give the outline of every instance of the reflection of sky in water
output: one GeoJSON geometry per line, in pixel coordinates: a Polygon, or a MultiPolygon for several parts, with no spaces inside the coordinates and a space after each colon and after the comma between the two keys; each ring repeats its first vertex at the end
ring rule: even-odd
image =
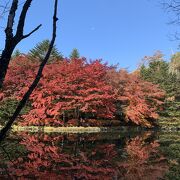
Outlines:
{"type": "MultiPolygon", "coordinates": [[[[155,179],[162,178],[171,168],[167,161],[168,155],[166,158],[167,152],[172,150],[166,148],[174,143],[171,141],[165,141],[169,138],[175,139],[171,136],[168,136],[167,134],[147,132],[139,134],[130,135],[118,133],[112,133],[82,134],[68,134],[64,135],[60,134],[33,134],[24,132],[12,136],[0,146],[0,179],[5,178],[17,178],[17,177],[33,179],[33,178],[40,179],[118,179],[155,179]]],[[[178,166],[179,159],[175,158],[170,161],[178,166]]],[[[176,140],[180,140],[180,136],[176,135],[176,140]]]]}

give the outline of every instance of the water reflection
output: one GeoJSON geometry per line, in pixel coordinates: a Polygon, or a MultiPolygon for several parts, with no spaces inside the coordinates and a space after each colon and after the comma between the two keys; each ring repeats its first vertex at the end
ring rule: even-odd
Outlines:
{"type": "Polygon", "coordinates": [[[10,136],[12,137],[0,146],[0,178],[15,179],[61,179],[65,180],[74,179],[108,179],[126,179],[130,180],[153,179],[163,178],[168,169],[167,159],[159,152],[159,145],[156,134],[151,132],[146,132],[139,135],[130,135],[117,133],[87,134],[82,135],[76,134],[37,134],[33,134],[25,132],[10,136]]]}

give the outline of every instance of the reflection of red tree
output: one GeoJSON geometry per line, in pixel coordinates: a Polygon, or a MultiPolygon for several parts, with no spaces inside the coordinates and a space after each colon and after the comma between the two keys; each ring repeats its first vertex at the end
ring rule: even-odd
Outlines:
{"type": "Polygon", "coordinates": [[[126,147],[126,151],[129,156],[128,160],[125,162],[119,164],[119,167],[124,168],[124,179],[133,180],[147,180],[151,179],[152,180],[156,180],[162,178],[165,173],[168,169],[167,162],[166,164],[166,159],[162,156],[159,157],[157,147],[159,147],[159,146],[158,142],[154,141],[150,143],[145,143],[145,141],[151,134],[152,133],[147,133],[142,137],[138,136],[127,142],[126,147]]]}
{"type": "Polygon", "coordinates": [[[73,135],[66,137],[62,135],[51,137],[47,135],[32,135],[24,133],[20,135],[24,138],[20,143],[26,147],[27,151],[26,156],[19,158],[13,162],[8,162],[8,171],[11,177],[27,178],[46,179],[68,179],[114,179],[112,178],[121,179],[156,179],[163,176],[167,168],[166,164],[163,157],[155,156],[154,154],[158,154],[157,148],[158,144],[155,140],[151,143],[145,143],[145,141],[149,136],[135,138],[127,141],[124,150],[129,156],[122,163],[121,154],[117,151],[119,151],[115,144],[103,143],[96,143],[93,147],[86,143],[86,139],[79,138],[79,136],[73,135]],[[69,143],[63,144],[67,139],[69,143]]]}
{"type": "Polygon", "coordinates": [[[19,158],[13,162],[9,162],[8,167],[9,167],[8,171],[12,177],[28,178],[32,178],[49,179],[49,177],[59,179],[72,179],[76,177],[79,179],[98,179],[102,178],[111,179],[115,171],[110,161],[112,157],[116,155],[115,149],[115,145],[104,145],[99,146],[92,152],[86,152],[82,151],[78,152],[78,155],[73,155],[69,153],[63,152],[62,153],[63,147],[58,147],[57,144],[58,142],[63,140],[63,136],[52,138],[46,135],[41,136],[35,135],[24,134],[22,135],[23,139],[20,144],[26,146],[28,152],[26,157],[19,158]],[[94,158],[97,154],[102,156],[99,158],[94,158]]]}

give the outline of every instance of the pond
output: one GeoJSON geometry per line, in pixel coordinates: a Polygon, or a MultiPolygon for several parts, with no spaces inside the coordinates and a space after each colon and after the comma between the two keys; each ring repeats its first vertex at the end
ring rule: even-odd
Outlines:
{"type": "Polygon", "coordinates": [[[44,179],[80,180],[93,179],[116,180],[120,179],[125,180],[137,180],[176,179],[180,179],[180,171],[179,167],[180,159],[180,133],[158,132],[149,131],[131,132],[109,131],[111,132],[76,134],[44,133],[17,132],[10,135],[0,146],[0,179],[44,179]]]}

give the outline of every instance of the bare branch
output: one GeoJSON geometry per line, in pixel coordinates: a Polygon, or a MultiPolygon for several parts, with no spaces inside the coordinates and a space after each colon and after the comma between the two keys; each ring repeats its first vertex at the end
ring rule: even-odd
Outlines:
{"type": "Polygon", "coordinates": [[[22,39],[23,37],[23,39],[28,37],[39,29],[42,25],[41,23],[39,26],[38,26],[33,30],[29,33],[25,35],[23,35],[22,39]]]}
{"type": "Polygon", "coordinates": [[[53,25],[53,29],[52,38],[50,43],[49,48],[46,55],[44,59],[40,65],[38,72],[33,82],[19,103],[13,115],[2,130],[1,129],[0,136],[0,142],[4,139],[7,133],[16,119],[19,114],[25,105],[30,96],[38,84],[41,78],[43,70],[50,56],[56,37],[57,21],[58,20],[57,16],[57,12],[58,0],[55,0],[54,8],[53,25]]]}
{"type": "Polygon", "coordinates": [[[169,13],[173,14],[174,17],[173,17],[171,22],[169,23],[178,24],[180,23],[180,0],[164,0],[162,3],[164,9],[169,13]]]}
{"type": "Polygon", "coordinates": [[[15,37],[17,37],[20,41],[23,37],[23,33],[25,21],[27,12],[31,4],[32,0],[26,0],[26,1],[23,6],[20,16],[18,24],[16,33],[15,37]]]}
{"type": "Polygon", "coordinates": [[[10,1],[11,0],[8,0],[4,5],[0,5],[0,12],[1,10],[0,14],[0,18],[3,17],[4,14],[9,11],[9,6],[8,8],[10,1]]]}
{"type": "MultiPolygon", "coordinates": [[[[171,15],[171,19],[168,24],[178,25],[179,27],[180,23],[180,0],[162,0],[161,3],[162,1],[161,5],[162,4],[164,10],[171,15]]],[[[179,40],[179,36],[178,34],[180,33],[176,32],[173,38],[175,40],[179,40]]]]}
{"type": "Polygon", "coordinates": [[[13,37],[13,28],[14,20],[18,5],[18,0],[13,0],[9,13],[8,18],[7,26],[5,30],[6,36],[8,39],[13,37]]]}
{"type": "Polygon", "coordinates": [[[25,0],[24,4],[23,2],[23,7],[19,18],[16,33],[17,34],[13,35],[13,30],[14,20],[17,8],[18,8],[18,0],[13,0],[12,3],[11,8],[9,13],[7,26],[5,30],[6,36],[5,42],[5,46],[2,52],[0,59],[0,88],[2,88],[5,77],[7,73],[7,71],[9,64],[13,51],[18,43],[23,39],[29,36],[40,28],[41,24],[28,34],[27,35],[23,35],[25,21],[27,12],[31,4],[32,0],[25,0]]]}

